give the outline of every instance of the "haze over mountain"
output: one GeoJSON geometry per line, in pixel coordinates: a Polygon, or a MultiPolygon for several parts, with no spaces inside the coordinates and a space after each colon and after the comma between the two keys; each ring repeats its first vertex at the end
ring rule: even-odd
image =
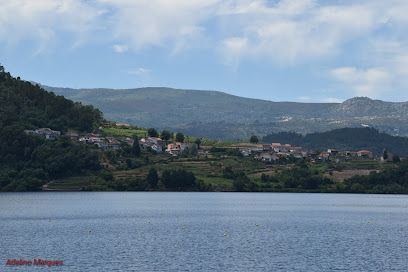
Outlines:
{"type": "Polygon", "coordinates": [[[248,140],[250,135],[255,134],[262,136],[272,132],[291,131],[303,134],[307,133],[328,131],[336,128],[369,126],[393,135],[408,136],[408,127],[405,125],[408,119],[408,102],[386,102],[365,97],[358,97],[347,100],[342,103],[316,103],[276,102],[240,97],[216,91],[187,90],[164,88],[110,89],[76,89],[41,86],[45,89],[72,100],[95,106],[103,112],[106,119],[122,123],[126,123],[142,127],[152,127],[183,132],[189,135],[226,140],[248,140]]]}

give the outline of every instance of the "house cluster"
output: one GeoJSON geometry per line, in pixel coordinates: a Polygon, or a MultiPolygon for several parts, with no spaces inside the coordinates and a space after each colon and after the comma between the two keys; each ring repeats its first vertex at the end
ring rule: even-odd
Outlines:
{"type": "Polygon", "coordinates": [[[198,149],[197,148],[197,144],[193,143],[186,143],[178,142],[170,143],[166,146],[161,138],[153,137],[148,137],[146,138],[142,138],[139,142],[141,149],[148,149],[150,148],[158,153],[160,153],[164,151],[172,155],[176,155],[184,153],[187,150],[191,150],[194,148],[198,149]]]}
{"type": "Polygon", "coordinates": [[[146,138],[141,138],[143,139],[139,140],[139,144],[141,149],[148,149],[150,148],[158,153],[161,153],[163,150],[163,141],[161,138],[155,137],[150,137],[146,138]]]}
{"type": "Polygon", "coordinates": [[[110,137],[102,138],[100,134],[89,133],[79,138],[78,141],[87,144],[93,144],[102,150],[117,150],[121,149],[121,142],[114,138],[115,137],[110,137]]]}
{"type": "MultiPolygon", "coordinates": [[[[102,150],[120,150],[123,143],[125,143],[131,146],[134,144],[134,140],[130,138],[126,138],[119,140],[113,137],[104,137],[100,134],[91,133],[81,136],[76,132],[68,131],[65,135],[69,137],[72,141],[77,141],[84,144],[92,144],[102,150]]],[[[162,153],[164,150],[171,154],[181,154],[187,150],[198,146],[193,143],[183,143],[179,142],[167,144],[167,148],[164,144],[164,142],[161,138],[155,137],[146,137],[139,140],[140,148],[146,150],[150,148],[158,153],[162,153]]],[[[41,128],[34,130],[25,130],[25,134],[37,135],[41,136],[49,140],[55,140],[57,136],[61,135],[61,131],[55,131],[49,128],[41,128]]]]}
{"type": "Polygon", "coordinates": [[[61,135],[61,132],[59,131],[55,131],[49,128],[38,128],[40,129],[32,130],[24,130],[24,132],[28,135],[38,135],[43,137],[49,140],[53,141],[57,138],[55,137],[61,135]]]}
{"type": "Polygon", "coordinates": [[[355,151],[345,151],[341,152],[335,149],[328,149],[328,150],[319,154],[318,155],[317,159],[324,162],[331,161],[339,162],[344,160],[347,161],[358,159],[373,159],[374,157],[372,152],[367,150],[355,151]]]}
{"type": "Polygon", "coordinates": [[[104,137],[103,138],[101,134],[89,133],[80,137],[79,137],[77,133],[68,133],[67,135],[73,140],[75,140],[85,144],[91,144],[95,145],[98,149],[105,150],[119,150],[123,147],[122,146],[123,143],[127,144],[131,146],[134,144],[134,140],[128,137],[127,137],[123,139],[119,140],[112,136],[104,137]]]}
{"type": "MultiPolygon", "coordinates": [[[[282,157],[290,157],[292,156],[297,159],[305,158],[310,157],[312,152],[310,152],[305,148],[295,146],[288,144],[273,143],[269,145],[264,145],[263,144],[261,153],[258,155],[254,156],[254,159],[258,160],[267,161],[275,161],[282,157]]],[[[245,153],[243,153],[243,157],[244,156],[248,155],[245,153]]]]}
{"type": "Polygon", "coordinates": [[[185,152],[187,150],[191,150],[196,149],[197,151],[197,152],[201,151],[202,154],[204,152],[201,150],[198,150],[198,148],[197,144],[193,143],[185,143],[177,142],[175,143],[171,143],[167,145],[166,152],[170,153],[171,154],[181,154],[185,152]]]}
{"type": "MultiPolygon", "coordinates": [[[[358,159],[374,159],[373,152],[367,150],[355,151],[345,151],[341,152],[335,149],[329,149],[326,151],[319,153],[300,147],[288,144],[273,143],[269,145],[243,147],[238,149],[244,157],[250,157],[254,153],[253,159],[264,161],[276,161],[282,158],[287,158],[291,157],[297,159],[305,159],[313,162],[327,162],[332,161],[336,162],[347,161],[358,159]]],[[[197,149],[198,154],[207,154],[207,152],[198,148],[197,144],[193,143],[185,143],[179,142],[169,143],[166,147],[162,138],[154,137],[146,137],[139,140],[140,148],[146,150],[150,149],[160,153],[164,151],[172,155],[182,154],[187,150],[197,149]]],[[[92,144],[103,150],[120,150],[123,143],[133,146],[134,140],[130,138],[121,139],[120,141],[113,137],[103,137],[99,134],[90,133],[80,137],[78,133],[74,132],[69,132],[65,134],[71,139],[86,144],[92,144]]],[[[55,131],[49,128],[40,128],[35,130],[25,130],[26,134],[38,135],[52,141],[56,139],[56,136],[62,135],[60,131],[55,131]]],[[[380,158],[382,160],[392,160],[392,154],[388,154],[388,159],[380,158]]]]}
{"type": "Polygon", "coordinates": [[[287,144],[273,143],[269,145],[263,145],[262,148],[258,147],[250,147],[240,148],[241,153],[245,157],[249,157],[253,152],[257,152],[253,159],[264,161],[276,161],[281,158],[285,158],[292,157],[296,159],[305,159],[309,161],[316,162],[326,162],[333,161],[337,162],[344,161],[348,161],[358,159],[373,159],[374,157],[372,152],[367,150],[355,151],[347,151],[341,152],[335,149],[329,149],[326,151],[319,153],[309,150],[305,148],[287,144]]]}

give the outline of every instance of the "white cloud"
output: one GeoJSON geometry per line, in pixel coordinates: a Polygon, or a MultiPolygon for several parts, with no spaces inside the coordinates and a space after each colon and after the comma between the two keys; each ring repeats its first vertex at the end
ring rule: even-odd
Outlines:
{"type": "Polygon", "coordinates": [[[268,61],[272,65],[283,67],[317,63],[324,66],[336,67],[337,58],[349,57],[347,61],[342,62],[345,67],[333,70],[330,76],[355,95],[381,96],[385,91],[408,88],[408,39],[406,32],[408,25],[408,0],[373,1],[369,0],[341,1],[307,0],[162,0],[29,0],[0,0],[0,45],[7,45],[9,49],[22,42],[29,44],[33,55],[40,54],[50,48],[57,48],[62,44],[68,48],[75,48],[85,43],[103,44],[119,53],[141,51],[152,48],[162,49],[169,54],[179,54],[190,48],[201,49],[207,54],[211,50],[220,56],[220,62],[237,70],[242,60],[259,61],[268,61]],[[357,62],[370,69],[353,68],[357,62]]]}
{"type": "MultiPolygon", "coordinates": [[[[408,50],[405,52],[401,52],[400,54],[396,55],[392,61],[392,65],[393,63],[395,68],[395,73],[402,78],[406,80],[408,80],[408,50]]],[[[407,86],[408,88],[408,83],[407,86]]]]}
{"type": "Polygon", "coordinates": [[[227,39],[222,42],[222,46],[220,49],[225,57],[224,62],[224,64],[231,66],[236,70],[239,64],[240,58],[247,53],[248,47],[248,39],[246,38],[241,38],[237,37],[239,38],[231,38],[227,39]]]}
{"type": "Polygon", "coordinates": [[[15,0],[11,1],[5,0],[0,0],[0,43],[4,43],[10,46],[25,40],[33,40],[37,42],[37,48],[34,48],[36,54],[44,50],[62,33],[68,33],[74,36],[72,42],[74,45],[81,41],[86,34],[94,30],[98,26],[97,19],[104,11],[97,7],[91,6],[89,2],[77,0],[38,0],[34,1],[28,0],[15,0]]]}
{"type": "MultiPolygon", "coordinates": [[[[381,21],[377,20],[378,13],[382,11],[378,8],[358,3],[364,1],[357,1],[349,5],[325,5],[321,2],[311,0],[297,1],[282,0],[275,5],[271,6],[265,1],[256,1],[256,8],[246,1],[227,7],[243,21],[240,37],[235,34],[234,38],[248,38],[248,49],[246,54],[238,57],[259,58],[266,57],[275,62],[285,65],[293,65],[303,61],[336,56],[348,42],[364,38],[381,26],[381,21]]],[[[233,51],[224,57],[229,58],[235,53],[233,51]]],[[[224,42],[220,44],[225,47],[224,42]]],[[[232,25],[236,21],[231,21],[232,25]]]]}
{"type": "Polygon", "coordinates": [[[155,46],[169,48],[173,51],[178,51],[185,47],[201,34],[206,29],[200,24],[213,16],[215,5],[221,0],[197,0],[193,1],[175,0],[171,1],[165,0],[141,0],[137,1],[129,0],[96,0],[102,5],[109,8],[109,22],[112,28],[114,38],[125,41],[135,50],[139,50],[146,47],[155,46]]]}
{"type": "Polygon", "coordinates": [[[351,89],[353,94],[357,96],[365,96],[373,98],[380,98],[385,93],[389,92],[391,89],[392,75],[383,69],[379,68],[373,68],[365,70],[358,69],[354,67],[341,67],[331,71],[332,77],[345,85],[343,86],[346,90],[351,89]]]}
{"type": "Polygon", "coordinates": [[[308,96],[301,96],[297,98],[300,100],[303,101],[309,101],[311,98],[308,96]]]}
{"type": "Polygon", "coordinates": [[[150,69],[142,68],[135,68],[137,69],[132,69],[126,72],[131,75],[143,76],[146,76],[150,74],[151,72],[151,70],[150,69]]]}
{"type": "Polygon", "coordinates": [[[322,102],[331,103],[340,103],[344,102],[344,99],[336,98],[332,98],[333,97],[329,98],[325,98],[321,100],[322,102]]]}
{"type": "Polygon", "coordinates": [[[128,51],[128,46],[124,45],[121,45],[117,44],[113,46],[114,51],[118,53],[122,53],[128,51]]]}
{"type": "Polygon", "coordinates": [[[230,65],[246,58],[255,59],[267,58],[282,65],[295,65],[300,62],[336,56],[343,50],[343,46],[352,41],[373,38],[378,31],[391,29],[392,37],[386,37],[391,43],[393,38],[406,40],[405,30],[408,22],[405,12],[408,8],[408,2],[404,0],[391,0],[385,1],[357,0],[349,3],[312,0],[282,0],[278,1],[256,0],[137,0],[96,0],[92,1],[82,0],[0,0],[0,42],[17,42],[28,39],[39,40],[43,47],[67,33],[75,35],[75,41],[92,42],[93,34],[98,33],[103,36],[102,42],[113,44],[115,52],[123,52],[127,50],[139,50],[151,47],[162,47],[174,54],[188,48],[212,47],[220,52],[224,63],[230,65]],[[235,50],[233,42],[245,41],[245,50],[235,50]]]}

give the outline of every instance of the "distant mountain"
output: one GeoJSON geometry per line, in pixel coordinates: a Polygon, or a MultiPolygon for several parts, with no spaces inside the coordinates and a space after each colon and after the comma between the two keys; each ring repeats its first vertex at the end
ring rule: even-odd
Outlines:
{"type": "Polygon", "coordinates": [[[276,102],[240,97],[216,91],[185,90],[166,88],[110,89],[72,89],[41,86],[45,89],[73,100],[92,105],[103,111],[106,119],[112,120],[122,123],[127,123],[143,127],[152,127],[174,131],[180,131],[191,135],[226,140],[248,140],[251,134],[263,136],[269,133],[284,131],[292,131],[303,134],[315,132],[321,132],[339,128],[369,126],[393,135],[408,136],[408,126],[405,125],[408,119],[408,102],[394,103],[360,97],[353,98],[341,103],[312,103],[276,102]]]}

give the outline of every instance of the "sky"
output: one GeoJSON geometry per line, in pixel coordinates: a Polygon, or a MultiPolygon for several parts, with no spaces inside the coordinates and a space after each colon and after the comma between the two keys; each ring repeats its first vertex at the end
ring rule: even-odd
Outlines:
{"type": "Polygon", "coordinates": [[[55,87],[84,88],[112,88],[167,87],[187,89],[216,90],[240,96],[275,101],[319,102],[340,102],[356,96],[362,96],[389,101],[408,101],[408,1],[402,0],[224,0],[0,0],[0,62],[13,76],[55,87]]]}

